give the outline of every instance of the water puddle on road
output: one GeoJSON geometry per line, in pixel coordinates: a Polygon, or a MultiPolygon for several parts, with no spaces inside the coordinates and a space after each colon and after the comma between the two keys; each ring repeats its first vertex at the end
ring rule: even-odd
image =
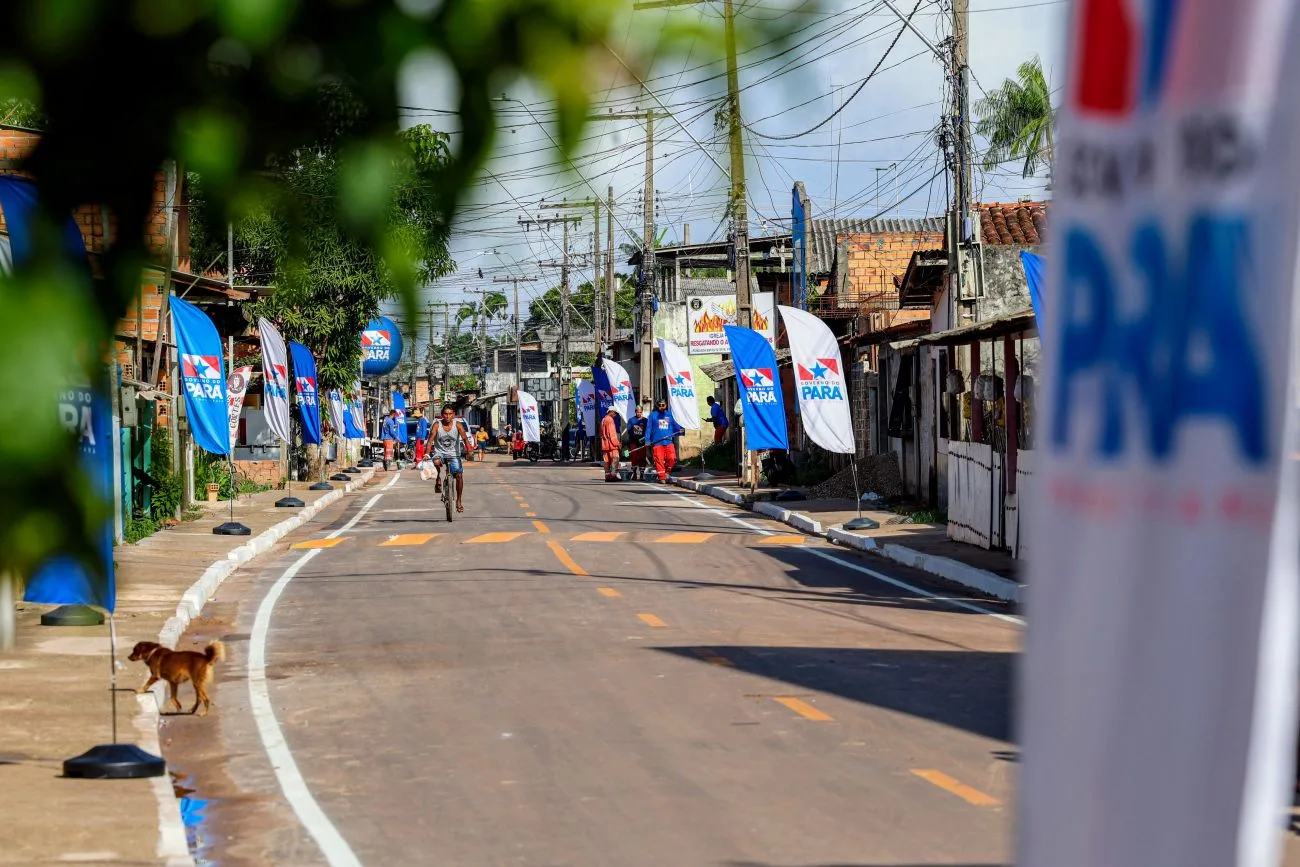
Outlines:
{"type": "Polygon", "coordinates": [[[174,793],[178,800],[180,813],[191,855],[198,867],[216,867],[220,863],[209,856],[213,841],[208,833],[206,823],[206,812],[213,800],[196,797],[197,791],[190,786],[190,777],[175,771],[170,771],[174,793]]]}

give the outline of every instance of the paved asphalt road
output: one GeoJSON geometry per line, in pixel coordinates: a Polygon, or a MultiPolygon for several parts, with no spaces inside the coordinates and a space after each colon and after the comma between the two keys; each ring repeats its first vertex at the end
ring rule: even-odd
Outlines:
{"type": "Polygon", "coordinates": [[[1019,625],[892,585],[860,570],[904,580],[940,597],[951,592],[915,572],[833,547],[717,502],[646,484],[603,484],[596,468],[489,461],[467,467],[466,515],[447,525],[429,484],[410,471],[378,481],[228,583],[185,641],[224,637],[231,654],[219,670],[212,716],[168,718],[163,738],[202,861],[226,865],[328,863],[379,865],[722,865],[726,867],[993,866],[1009,859],[1016,754],[1008,730],[1012,662],[1020,639],[1019,625]],[[257,670],[257,648],[265,636],[265,678],[257,670]]]}

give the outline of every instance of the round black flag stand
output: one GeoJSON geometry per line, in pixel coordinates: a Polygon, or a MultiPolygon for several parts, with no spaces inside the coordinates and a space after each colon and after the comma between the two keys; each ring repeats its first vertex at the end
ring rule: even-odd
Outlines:
{"type": "Polygon", "coordinates": [[[234,504],[238,494],[233,458],[229,464],[230,472],[231,493],[230,500],[230,520],[214,527],[212,531],[214,535],[233,536],[248,536],[252,534],[250,528],[236,521],[234,515],[234,504]]]}
{"type": "Polygon", "coordinates": [[[286,479],[286,496],[276,501],[274,505],[278,508],[303,508],[305,505],[304,501],[296,497],[291,496],[291,479],[286,479]]]}
{"type": "Polygon", "coordinates": [[[109,617],[110,649],[110,682],[112,729],[112,743],[97,745],[80,755],[63,761],[63,777],[68,778],[91,779],[137,779],[163,776],[166,772],[166,761],[132,744],[117,743],[117,725],[116,638],[115,621],[110,613],[109,617]]]}
{"type": "Polygon", "coordinates": [[[166,769],[165,759],[153,755],[133,744],[114,743],[94,746],[82,755],[63,761],[63,776],[69,778],[94,779],[132,779],[164,776],[166,769]]]}
{"type": "Polygon", "coordinates": [[[851,461],[856,504],[858,515],[843,524],[845,530],[865,530],[876,529],[880,526],[875,520],[862,515],[861,502],[862,495],[860,489],[858,478],[856,456],[851,461]]]}
{"type": "Polygon", "coordinates": [[[331,481],[346,482],[350,481],[350,477],[343,472],[338,472],[329,477],[331,481]]]}
{"type": "Polygon", "coordinates": [[[355,466],[350,466],[342,470],[342,473],[351,474],[357,474],[361,472],[359,468],[355,466]]]}

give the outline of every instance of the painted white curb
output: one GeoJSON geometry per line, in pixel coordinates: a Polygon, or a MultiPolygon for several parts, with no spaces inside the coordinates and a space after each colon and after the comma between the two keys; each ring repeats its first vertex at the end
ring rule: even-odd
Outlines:
{"type": "MultiPolygon", "coordinates": [[[[894,543],[880,544],[875,538],[847,531],[837,527],[825,529],[819,521],[770,501],[760,501],[752,504],[752,510],[810,534],[822,536],[856,550],[867,551],[995,598],[1020,604],[1024,586],[996,574],[943,556],[928,554],[894,543]]],[[[719,487],[702,485],[687,479],[674,480],[680,486],[735,505],[745,505],[743,496],[719,487]]]]}
{"type": "Polygon", "coordinates": [[[753,504],[753,511],[772,517],[795,528],[814,535],[825,535],[820,522],[808,516],[783,507],[773,501],[760,501],[753,504]]]}
{"type": "MultiPolygon", "coordinates": [[[[211,564],[184,593],[174,615],[166,621],[159,633],[158,642],[174,649],[184,632],[225,580],[240,566],[268,550],[282,538],[349,493],[362,487],[374,474],[374,469],[365,469],[344,485],[343,489],[332,491],[227,553],[224,558],[211,564]]],[[[193,867],[194,863],[188,847],[186,832],[180,817],[178,802],[172,789],[169,776],[152,780],[159,809],[159,837],[157,855],[166,867],[193,867]]],[[[159,731],[162,707],[167,699],[165,683],[159,682],[147,694],[137,696],[139,709],[132,722],[139,733],[141,748],[160,756],[159,731]]]]}

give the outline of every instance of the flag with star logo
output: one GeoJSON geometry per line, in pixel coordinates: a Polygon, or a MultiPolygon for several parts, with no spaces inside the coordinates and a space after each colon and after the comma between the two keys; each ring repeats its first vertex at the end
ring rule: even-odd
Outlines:
{"type": "Polygon", "coordinates": [[[673,419],[682,427],[688,430],[698,430],[701,425],[698,399],[690,362],[685,352],[673,342],[660,338],[658,342],[659,350],[665,373],[670,408],[673,419]]]}
{"type": "Polygon", "coordinates": [[[852,454],[856,451],[847,387],[838,342],[828,326],[813,314],[786,306],[778,306],[787,331],[792,359],[796,374],[796,391],[805,431],[814,442],[831,452],[852,454]]]}

